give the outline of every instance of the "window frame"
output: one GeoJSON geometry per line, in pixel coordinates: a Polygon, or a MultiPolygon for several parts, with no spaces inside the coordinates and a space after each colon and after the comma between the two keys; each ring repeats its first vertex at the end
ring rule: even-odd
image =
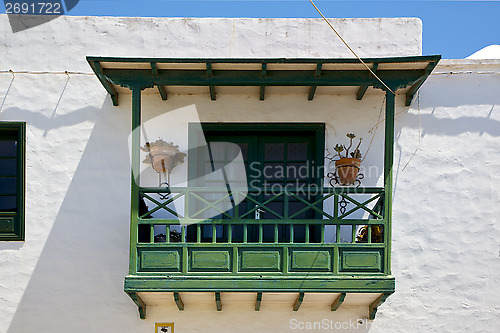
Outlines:
{"type": "Polygon", "coordinates": [[[13,137],[15,136],[17,140],[16,165],[17,170],[16,175],[17,179],[16,184],[16,212],[0,212],[0,241],[25,241],[25,195],[26,161],[26,122],[14,122],[0,121],[0,138],[13,137]]]}

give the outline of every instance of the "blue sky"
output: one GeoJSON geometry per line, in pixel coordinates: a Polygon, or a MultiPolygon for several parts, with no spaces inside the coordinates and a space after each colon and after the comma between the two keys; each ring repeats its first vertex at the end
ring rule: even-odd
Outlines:
{"type": "MultiPolygon", "coordinates": [[[[423,22],[423,55],[440,54],[445,58],[463,58],[486,46],[493,44],[500,44],[500,1],[356,1],[339,1],[335,0],[325,1],[314,1],[326,17],[420,17],[423,22]]],[[[109,1],[95,0],[80,0],[77,6],[68,15],[84,15],[172,17],[320,17],[308,0],[280,1],[206,1],[130,0],[113,0],[109,1]]]]}

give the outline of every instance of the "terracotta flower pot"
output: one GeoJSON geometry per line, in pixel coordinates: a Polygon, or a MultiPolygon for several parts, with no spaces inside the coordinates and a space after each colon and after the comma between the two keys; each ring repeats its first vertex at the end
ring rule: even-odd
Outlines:
{"type": "Polygon", "coordinates": [[[174,162],[175,156],[178,152],[177,147],[163,146],[153,146],[149,148],[152,161],[152,166],[155,171],[160,172],[167,171],[169,173],[174,166],[173,164],[174,162]]]}
{"type": "Polygon", "coordinates": [[[353,185],[357,178],[360,168],[361,161],[356,158],[342,158],[339,160],[335,161],[335,165],[337,173],[337,175],[340,185],[353,185]]]}

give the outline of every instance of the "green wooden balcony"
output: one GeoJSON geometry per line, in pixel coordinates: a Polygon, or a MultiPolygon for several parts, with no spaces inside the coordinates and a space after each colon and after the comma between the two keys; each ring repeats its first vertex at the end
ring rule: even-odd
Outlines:
{"type": "Polygon", "coordinates": [[[131,231],[135,240],[131,245],[131,273],[125,280],[125,291],[141,306],[137,293],[152,292],[170,292],[177,296],[179,292],[236,292],[359,293],[379,293],[386,296],[394,291],[394,278],[389,275],[390,255],[388,248],[390,241],[390,227],[384,212],[384,188],[374,187],[357,188],[349,187],[332,188],[288,188],[272,192],[265,189],[232,190],[229,194],[225,188],[139,188],[140,196],[148,208],[132,218],[131,231]],[[240,203],[229,208],[224,206],[229,200],[240,203]]]}
{"type": "MultiPolygon", "coordinates": [[[[390,274],[391,228],[394,143],[394,119],[397,93],[404,94],[405,105],[409,106],[417,92],[440,60],[440,55],[390,58],[367,58],[362,60],[377,72],[377,79],[356,59],[237,59],[229,58],[215,59],[127,58],[87,57],[89,64],[117,107],[119,101],[118,92],[124,86],[132,92],[132,136],[131,231],[129,275],[125,279],[125,290],[138,306],[141,318],[145,318],[146,304],[142,298],[155,294],[171,295],[180,310],[184,309],[180,293],[195,292],[214,292],[217,310],[221,309],[221,292],[256,292],[255,311],[259,310],[263,292],[298,293],[292,310],[298,310],[306,293],[331,293],[334,298],[330,308],[333,312],[342,304],[347,293],[371,293],[369,303],[369,317],[373,319],[377,308],[394,290],[394,279],[390,274]],[[164,189],[139,187],[142,90],[156,86],[163,101],[167,101],[167,88],[176,86],[193,87],[205,86],[210,100],[215,101],[217,87],[259,87],[261,101],[265,100],[267,86],[292,86],[307,87],[310,91],[304,97],[313,102],[316,87],[357,87],[356,100],[362,100],[369,86],[385,92],[385,127],[383,157],[383,188],[355,188],[287,189],[271,195],[258,195],[255,188],[247,192],[233,189],[226,195],[221,189],[177,188],[164,189]],[[243,202],[227,208],[226,201],[238,202],[243,198],[243,202]],[[143,199],[148,207],[144,212],[141,203],[143,199]]],[[[316,166],[324,158],[324,129],[314,139],[316,166]]]]}

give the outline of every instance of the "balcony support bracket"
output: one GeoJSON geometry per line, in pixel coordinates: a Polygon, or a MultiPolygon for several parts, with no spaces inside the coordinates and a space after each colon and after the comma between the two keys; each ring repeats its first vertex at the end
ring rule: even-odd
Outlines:
{"type": "Polygon", "coordinates": [[[180,296],[179,292],[173,292],[174,300],[180,312],[184,310],[184,304],[180,296]]]}
{"type": "MultiPolygon", "coordinates": [[[[366,92],[369,86],[365,85],[364,86],[360,86],[356,95],[356,99],[361,101],[366,92]]],[[[372,67],[372,72],[376,74],[376,72],[378,68],[378,63],[374,63],[372,67]]]]}
{"type": "Polygon", "coordinates": [[[293,311],[298,311],[303,301],[304,297],[304,292],[300,292],[295,301],[293,307],[293,311]]]}
{"type": "Polygon", "coordinates": [[[118,106],[118,94],[114,86],[109,80],[103,73],[103,70],[101,66],[99,61],[90,61],[89,63],[96,74],[99,80],[103,86],[109,94],[112,101],[113,106],[118,106]]]}
{"type": "Polygon", "coordinates": [[[222,311],[222,305],[220,292],[215,292],[215,297],[216,307],[217,311],[222,311]]]}
{"type": "Polygon", "coordinates": [[[430,62],[426,68],[423,76],[414,83],[409,89],[406,94],[405,102],[405,106],[410,106],[413,99],[415,95],[419,89],[436,66],[438,61],[433,61],[435,62],[430,62]]]}
{"type": "Polygon", "coordinates": [[[314,96],[314,95],[316,91],[317,86],[311,86],[309,89],[308,100],[311,101],[313,100],[314,96]]]}
{"type": "Polygon", "coordinates": [[[377,312],[378,307],[385,302],[385,300],[391,295],[389,294],[381,294],[369,307],[369,318],[370,320],[374,320],[377,312]]]}
{"type": "Polygon", "coordinates": [[[258,292],[257,295],[255,307],[255,311],[260,311],[261,304],[262,300],[262,292],[258,292]]]}
{"type": "Polygon", "coordinates": [[[136,292],[128,292],[129,297],[133,300],[133,302],[137,305],[140,317],[140,318],[144,320],[146,317],[146,305],[136,292]]]}
{"type": "Polygon", "coordinates": [[[343,303],[346,296],[346,293],[340,293],[339,295],[331,305],[331,311],[336,311],[341,305],[343,303]]]}
{"type": "Polygon", "coordinates": [[[162,100],[167,100],[168,98],[168,96],[165,88],[161,85],[157,85],[158,90],[160,94],[162,100]]]}
{"type": "Polygon", "coordinates": [[[210,97],[212,101],[215,101],[216,99],[216,95],[215,86],[211,85],[209,87],[210,97]]]}

